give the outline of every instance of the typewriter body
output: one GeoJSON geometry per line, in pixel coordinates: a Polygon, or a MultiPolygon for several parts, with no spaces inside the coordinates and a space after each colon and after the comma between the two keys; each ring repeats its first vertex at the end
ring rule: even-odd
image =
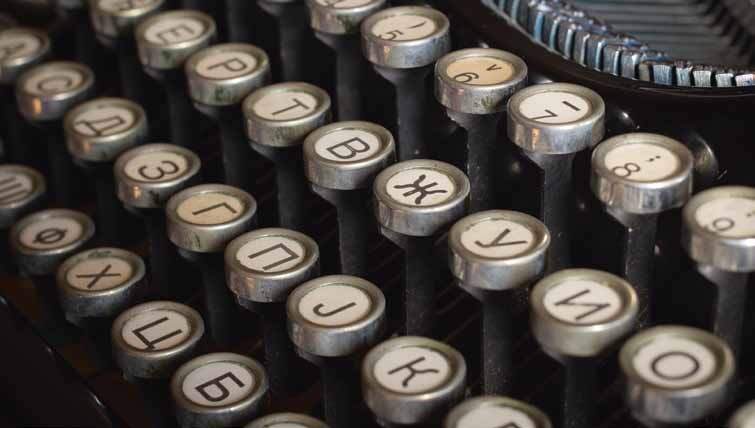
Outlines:
{"type": "Polygon", "coordinates": [[[750,290],[755,263],[755,62],[755,6],[748,0],[7,0],[0,5],[0,325],[0,426],[337,428],[358,427],[529,428],[755,427],[755,293],[750,290]]]}

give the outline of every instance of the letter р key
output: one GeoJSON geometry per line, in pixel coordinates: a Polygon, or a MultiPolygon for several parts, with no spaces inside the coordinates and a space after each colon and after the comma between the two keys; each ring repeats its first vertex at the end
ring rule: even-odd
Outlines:
{"type": "Polygon", "coordinates": [[[168,381],[177,368],[195,355],[200,345],[204,332],[204,323],[199,313],[186,305],[167,301],[154,301],[135,306],[120,314],[113,323],[111,333],[114,360],[123,373],[125,379],[137,386],[153,427],[168,427],[173,421],[173,417],[168,411],[171,406],[168,381]]]}
{"type": "Polygon", "coordinates": [[[623,279],[605,272],[587,269],[566,269],[547,276],[535,285],[530,296],[531,315],[530,320],[533,335],[547,354],[564,365],[565,377],[561,414],[562,426],[570,428],[591,428],[596,426],[595,406],[600,392],[597,373],[599,365],[598,358],[635,328],[638,311],[638,300],[634,289],[623,279]]]}
{"type": "Polygon", "coordinates": [[[365,357],[362,364],[362,385],[365,402],[375,415],[379,424],[386,427],[423,425],[437,426],[447,411],[463,398],[466,380],[466,364],[462,355],[454,349],[443,343],[422,337],[404,336],[388,340],[374,347],[365,357]]]}
{"type": "Polygon", "coordinates": [[[271,391],[277,396],[284,397],[309,386],[310,378],[305,374],[309,369],[295,353],[286,331],[286,316],[285,303],[291,290],[319,274],[319,248],[315,241],[302,233],[287,229],[275,228],[264,228],[243,234],[229,243],[225,251],[226,282],[239,305],[258,314],[261,320],[265,350],[265,365],[270,381],[271,391]]]}
{"type": "Polygon", "coordinates": [[[268,392],[268,379],[263,367],[256,361],[248,357],[231,353],[213,353],[197,357],[182,365],[173,375],[171,383],[171,392],[179,425],[183,428],[239,426],[257,415],[265,405],[268,392]]]}
{"type": "Polygon", "coordinates": [[[553,428],[547,415],[540,410],[525,403],[506,397],[489,395],[467,399],[452,409],[445,419],[443,428],[553,428]]]}

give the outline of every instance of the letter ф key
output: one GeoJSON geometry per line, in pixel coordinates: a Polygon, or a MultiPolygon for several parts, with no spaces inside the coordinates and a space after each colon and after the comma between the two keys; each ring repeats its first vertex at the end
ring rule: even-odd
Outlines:
{"type": "Polygon", "coordinates": [[[7,159],[13,162],[29,165],[44,171],[45,160],[35,149],[34,138],[29,138],[24,131],[23,122],[19,115],[14,90],[14,86],[20,74],[47,59],[50,53],[50,41],[46,33],[31,28],[21,27],[0,29],[0,97],[3,101],[0,105],[0,116],[4,122],[0,135],[3,141],[2,150],[7,159]]]}
{"type": "Polygon", "coordinates": [[[29,122],[37,127],[46,146],[50,172],[50,184],[53,202],[62,206],[73,206],[86,190],[82,179],[74,167],[65,146],[62,120],[67,111],[88,98],[93,94],[95,85],[95,76],[89,68],[79,63],[62,62],[49,62],[36,66],[21,74],[16,83],[16,99],[20,113],[29,122]]]}
{"type": "Polygon", "coordinates": [[[216,35],[216,24],[210,16],[200,12],[188,10],[177,10],[156,14],[142,21],[134,30],[139,57],[144,71],[162,84],[166,92],[170,121],[170,135],[172,143],[196,150],[200,142],[201,116],[197,114],[187,91],[187,83],[183,68],[184,64],[192,54],[211,44],[216,35]]]}
{"type": "Polygon", "coordinates": [[[12,269],[12,261],[9,253],[10,245],[8,237],[9,230],[18,219],[41,207],[46,199],[46,182],[43,175],[31,168],[25,166],[12,164],[0,165],[0,271],[7,269],[12,269]]]}
{"type": "Polygon", "coordinates": [[[713,414],[728,403],[733,386],[736,365],[734,356],[727,344],[715,335],[695,328],[668,325],[645,329],[628,340],[622,348],[619,357],[626,384],[626,402],[635,419],[652,428],[672,426],[712,426],[704,417],[713,414]]]}
{"type": "Polygon", "coordinates": [[[546,227],[538,220],[526,214],[512,211],[492,210],[470,215],[456,222],[449,233],[449,267],[461,288],[480,301],[482,305],[482,322],[481,345],[483,391],[487,394],[502,394],[511,393],[514,379],[513,353],[515,338],[512,332],[517,298],[514,290],[524,288],[539,279],[545,270],[546,254],[550,241],[550,235],[546,227]]]}
{"type": "Polygon", "coordinates": [[[342,275],[331,275],[311,280],[297,287],[287,300],[288,332],[300,355],[320,367],[323,393],[325,420],[331,428],[350,428],[354,421],[363,418],[355,411],[358,405],[359,390],[357,362],[361,353],[384,337],[386,329],[385,308],[386,303],[384,295],[374,284],[357,277],[342,275]]]}
{"type": "Polygon", "coordinates": [[[234,337],[234,328],[238,327],[236,320],[238,314],[231,295],[225,282],[224,249],[229,242],[256,225],[257,203],[253,196],[235,187],[219,184],[206,184],[188,188],[172,196],[166,205],[167,233],[170,240],[176,246],[183,257],[197,265],[202,275],[204,318],[209,326],[209,332],[216,345],[227,346],[234,337]]]}
{"type": "Polygon", "coordinates": [[[337,210],[338,220],[339,252],[341,273],[365,277],[367,274],[368,246],[371,241],[374,219],[369,207],[370,193],[375,176],[386,167],[395,161],[395,145],[392,134],[381,126],[367,122],[340,122],[325,126],[310,134],[304,142],[304,170],[313,191],[332,204],[337,210]]]}
{"type": "Polygon", "coordinates": [[[376,416],[379,424],[384,427],[415,426],[438,426],[448,410],[463,399],[465,389],[467,368],[463,356],[456,350],[443,343],[422,337],[405,336],[388,340],[374,347],[363,359],[361,376],[363,393],[366,404],[376,416]]]}
{"type": "Polygon", "coordinates": [[[404,333],[431,335],[434,325],[437,273],[438,267],[434,254],[435,241],[447,227],[465,214],[469,189],[469,180],[460,170],[449,164],[432,160],[414,160],[401,162],[386,168],[376,177],[373,188],[375,212],[382,234],[404,250],[405,261],[403,314],[404,312],[404,333]]]}
{"type": "Polygon", "coordinates": [[[489,395],[468,399],[453,408],[445,419],[443,428],[552,428],[552,424],[547,415],[540,410],[525,403],[505,397],[489,395]]]}
{"type": "Polygon", "coordinates": [[[495,174],[499,169],[500,158],[497,137],[498,124],[510,96],[524,86],[527,80],[527,67],[523,60],[513,54],[496,49],[479,48],[456,51],[444,56],[435,65],[435,98],[446,108],[448,116],[467,131],[466,144],[467,148],[466,171],[471,180],[470,213],[500,207],[496,200],[501,191],[496,184],[501,178],[495,174]]]}
{"type": "Polygon", "coordinates": [[[186,262],[178,256],[176,249],[169,240],[166,230],[166,217],[164,207],[170,197],[184,189],[199,182],[201,162],[198,156],[190,150],[179,146],[167,144],[147,144],[129,150],[118,157],[114,167],[117,197],[128,211],[143,219],[149,243],[149,262],[151,295],[156,297],[182,300],[192,293],[196,279],[192,278],[191,269],[187,269],[186,262]]]}
{"type": "Polygon", "coordinates": [[[226,282],[239,305],[258,314],[261,320],[265,350],[265,364],[273,394],[278,397],[286,397],[295,392],[299,392],[312,384],[311,368],[296,355],[286,332],[286,310],[284,306],[289,294],[295,287],[319,274],[319,248],[314,240],[303,234],[289,229],[271,228],[263,228],[241,235],[229,243],[225,251],[226,282]]]}
{"type": "Polygon", "coordinates": [[[319,420],[307,415],[294,413],[275,413],[255,420],[245,426],[245,428],[329,428],[326,424],[319,420]]]}
{"type": "Polygon", "coordinates": [[[407,6],[386,9],[372,15],[363,22],[361,27],[362,49],[365,56],[379,74],[394,85],[396,90],[398,157],[400,161],[420,158],[431,157],[430,147],[425,140],[426,112],[427,99],[425,85],[425,80],[436,60],[449,51],[451,45],[448,19],[443,13],[428,7],[407,6]]]}
{"type": "Polygon", "coordinates": [[[186,62],[185,71],[187,77],[189,93],[197,109],[213,120],[219,131],[225,179],[225,183],[234,186],[251,193],[255,193],[255,176],[260,174],[249,165],[253,155],[246,138],[243,114],[239,105],[247,95],[270,81],[270,67],[267,53],[252,45],[236,43],[228,43],[206,48],[196,53],[186,62]]]}
{"type": "Polygon", "coordinates": [[[123,152],[142,143],[147,139],[148,129],[146,114],[140,106],[128,100],[119,98],[97,98],[79,105],[67,113],[64,120],[64,128],[68,150],[74,161],[95,182],[97,209],[97,221],[102,239],[109,244],[124,245],[134,241],[136,226],[133,221],[128,218],[117,198],[113,170],[113,165],[117,157],[123,152]]]}
{"type": "Polygon", "coordinates": [[[246,121],[246,131],[251,147],[257,152],[275,164],[279,226],[306,233],[311,219],[310,200],[307,182],[303,172],[301,146],[306,136],[316,129],[330,122],[331,118],[331,101],[329,95],[318,87],[303,82],[287,82],[264,87],[255,91],[244,100],[243,110],[246,121]]]}
{"type": "Polygon", "coordinates": [[[592,428],[596,426],[596,404],[602,387],[598,380],[599,357],[613,347],[635,328],[638,312],[638,300],[634,289],[623,279],[605,272],[587,269],[567,269],[547,276],[536,284],[530,296],[531,316],[530,320],[533,335],[547,354],[564,365],[564,386],[561,413],[561,426],[565,428],[592,428]]]}
{"type": "Polygon", "coordinates": [[[150,426],[161,428],[173,426],[173,415],[168,411],[171,407],[169,384],[169,379],[178,367],[195,356],[200,346],[204,331],[204,323],[199,313],[186,305],[167,301],[154,301],[135,306],[120,314],[113,323],[111,331],[111,338],[114,359],[126,380],[137,386],[142,398],[142,402],[150,418],[150,426]]]}
{"type": "Polygon", "coordinates": [[[57,287],[61,306],[67,320],[85,331],[95,348],[93,354],[99,356],[101,364],[107,365],[111,359],[112,350],[110,336],[111,325],[115,317],[128,307],[143,299],[146,293],[146,268],[142,258],[131,252],[116,248],[101,247],[81,252],[65,260],[59,267],[56,274],[57,287]]]}
{"type": "Polygon", "coordinates": [[[363,100],[362,89],[364,82],[365,61],[361,51],[359,35],[361,21],[386,6],[386,0],[306,0],[310,13],[310,24],[317,37],[335,51],[336,59],[336,92],[337,118],[341,121],[362,119],[363,100]]]}
{"type": "Polygon", "coordinates": [[[263,409],[267,401],[268,389],[268,379],[263,367],[256,361],[248,357],[231,353],[213,353],[197,357],[182,365],[172,377],[171,389],[177,421],[182,428],[239,426],[253,418],[263,409]]]}

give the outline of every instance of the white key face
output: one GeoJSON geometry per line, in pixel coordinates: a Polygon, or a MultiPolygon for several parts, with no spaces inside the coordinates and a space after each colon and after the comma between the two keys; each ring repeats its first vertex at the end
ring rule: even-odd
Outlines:
{"type": "Polygon", "coordinates": [[[236,78],[250,74],[256,70],[258,63],[257,59],[251,54],[244,52],[219,52],[204,58],[197,63],[196,70],[199,75],[205,78],[215,80],[223,80],[236,78]]]}
{"type": "Polygon", "coordinates": [[[525,117],[538,123],[551,124],[563,124],[577,121],[587,116],[591,110],[590,104],[585,98],[571,93],[557,91],[553,92],[544,92],[532,95],[521,102],[519,107],[521,114],[525,117]]]}
{"type": "Polygon", "coordinates": [[[16,170],[7,170],[0,165],[0,209],[7,206],[11,206],[16,203],[22,201],[31,195],[35,190],[34,182],[31,177],[16,170]]]}
{"type": "Polygon", "coordinates": [[[118,13],[146,7],[152,5],[156,4],[161,0],[100,0],[98,5],[101,10],[113,13],[118,13]]]}
{"type": "Polygon", "coordinates": [[[700,226],[722,237],[731,238],[747,238],[755,236],[755,200],[741,197],[730,197],[710,201],[700,206],[695,213],[695,219],[700,226]]]}
{"type": "Polygon", "coordinates": [[[395,15],[378,21],[372,28],[372,33],[381,39],[393,41],[409,41],[422,39],[432,35],[436,32],[437,26],[433,20],[427,17],[418,15],[395,15]]]}
{"type": "Polygon", "coordinates": [[[241,265],[254,271],[265,273],[276,273],[286,271],[296,267],[302,263],[306,256],[306,251],[303,245],[296,240],[283,236],[264,236],[249,242],[242,246],[236,254],[236,258],[241,265]]]}
{"type": "Polygon", "coordinates": [[[145,39],[153,44],[166,46],[194,40],[202,36],[208,30],[204,22],[192,17],[169,17],[155,21],[145,32],[145,39]]]}
{"type": "Polygon", "coordinates": [[[19,236],[20,243],[25,247],[36,250],[50,250],[67,246],[82,238],[84,231],[83,226],[77,221],[73,219],[64,217],[54,217],[30,224],[23,229],[19,236]]]}
{"type": "Polygon", "coordinates": [[[116,106],[108,106],[102,108],[87,110],[74,119],[74,130],[81,135],[89,137],[100,137],[112,135],[128,130],[136,123],[137,118],[133,111],[124,107],[116,106]]]}
{"type": "Polygon", "coordinates": [[[124,168],[126,174],[129,178],[140,181],[156,183],[170,181],[181,177],[189,170],[189,162],[184,156],[171,152],[150,152],[135,157],[127,162],[124,168]]]}
{"type": "Polygon", "coordinates": [[[214,225],[226,223],[234,220],[241,216],[246,208],[241,200],[235,197],[222,193],[203,193],[189,197],[178,206],[177,211],[178,216],[183,220],[190,223],[201,225],[214,225]]]}
{"type": "Polygon", "coordinates": [[[327,134],[317,141],[314,146],[316,154],[322,158],[330,161],[346,163],[356,162],[372,158],[379,152],[382,147],[381,141],[378,137],[371,133],[363,130],[355,129],[342,129],[327,134]]]}
{"type": "Polygon", "coordinates": [[[477,86],[494,85],[506,82],[514,75],[515,70],[511,63],[497,58],[487,57],[470,57],[468,58],[462,58],[450,64],[446,70],[446,74],[454,80],[458,82],[477,86]]]}
{"type": "Polygon", "coordinates": [[[42,71],[35,74],[25,81],[24,90],[31,94],[39,96],[52,96],[74,91],[82,87],[85,81],[85,77],[80,70],[72,68],[55,67],[53,68],[47,68],[42,71]]]}
{"type": "Polygon", "coordinates": [[[249,396],[253,391],[257,381],[251,371],[246,367],[236,363],[219,361],[205,365],[194,370],[185,377],[182,384],[182,390],[185,397],[196,404],[209,407],[219,407],[231,405],[249,396]]]}
{"type": "Polygon", "coordinates": [[[343,9],[360,7],[368,5],[376,2],[376,0],[318,0],[316,1],[319,5],[326,6],[336,9],[343,9]]]}
{"type": "Polygon", "coordinates": [[[69,284],[77,289],[85,291],[98,291],[112,289],[125,283],[133,277],[134,269],[130,263],[120,258],[112,257],[97,258],[84,260],[69,269],[66,274],[66,279],[69,284]]]}
{"type": "Polygon", "coordinates": [[[183,315],[177,312],[168,310],[154,310],[141,313],[127,321],[124,325],[121,334],[124,341],[133,348],[140,350],[159,351],[173,348],[183,343],[191,334],[191,326],[188,319],[183,315]]]}
{"type": "Polygon", "coordinates": [[[390,351],[380,358],[376,363],[373,369],[374,377],[383,387],[396,392],[407,394],[421,394],[433,391],[444,385],[451,375],[451,365],[445,356],[433,350],[423,347],[409,346],[390,351]]]}
{"type": "Polygon", "coordinates": [[[605,165],[614,175],[628,180],[642,182],[651,182],[665,179],[673,175],[679,170],[681,162],[678,156],[671,151],[656,144],[633,143],[618,146],[607,153],[604,159],[605,165]]]}
{"type": "Polygon", "coordinates": [[[265,119],[270,120],[282,121],[299,119],[307,116],[316,110],[319,104],[317,98],[308,93],[300,91],[282,91],[268,94],[257,101],[253,107],[254,112],[259,116],[265,119]]]}
{"type": "Polygon", "coordinates": [[[334,284],[316,288],[301,298],[298,307],[299,312],[306,320],[318,325],[329,327],[338,327],[350,325],[361,320],[369,314],[372,308],[372,301],[366,293],[358,288],[343,284],[334,284]]]}
{"type": "Polygon", "coordinates": [[[417,168],[400,171],[389,179],[386,184],[386,190],[389,196],[399,203],[410,206],[426,207],[441,204],[452,198],[455,194],[457,189],[453,180],[446,174],[434,169],[424,168],[417,168]]]}
{"type": "Polygon", "coordinates": [[[562,321],[573,324],[586,325],[599,324],[612,319],[619,314],[622,309],[622,300],[619,294],[607,285],[592,281],[579,279],[566,281],[553,287],[545,294],[543,302],[545,307],[549,314],[562,321]]]}
{"type": "Polygon", "coordinates": [[[461,237],[461,243],[468,250],[480,256],[497,259],[508,259],[524,254],[535,245],[535,235],[530,229],[518,223],[503,219],[490,218],[477,223],[462,232],[461,237]]]}
{"type": "Polygon", "coordinates": [[[454,428],[537,428],[537,426],[529,416],[520,410],[511,407],[503,406],[485,406],[474,409],[460,418],[454,428]]]}
{"type": "Polygon", "coordinates": [[[707,347],[686,338],[665,338],[661,340],[656,340],[649,343],[639,350],[632,360],[633,367],[644,380],[661,387],[676,389],[683,389],[697,386],[704,383],[716,373],[718,364],[714,355],[707,347]]]}
{"type": "Polygon", "coordinates": [[[35,35],[20,31],[8,31],[0,34],[0,61],[8,61],[31,56],[38,52],[42,47],[42,41],[35,35]]]}

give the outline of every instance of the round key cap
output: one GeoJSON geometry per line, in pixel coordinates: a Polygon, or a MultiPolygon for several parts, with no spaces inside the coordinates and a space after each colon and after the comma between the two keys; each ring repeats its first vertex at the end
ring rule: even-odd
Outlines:
{"type": "Polygon", "coordinates": [[[198,181],[201,162],[198,156],[194,152],[179,146],[168,144],[148,144],[130,150],[119,156],[114,167],[116,179],[118,197],[126,205],[133,208],[154,209],[162,208],[171,196],[198,181]]]}
{"type": "Polygon", "coordinates": [[[146,19],[136,27],[135,32],[140,60],[147,69],[162,70],[168,70],[181,67],[188,58],[194,53],[210,44],[215,36],[216,26],[211,17],[201,12],[189,10],[176,10],[157,14],[146,19]]]}
{"type": "Polygon", "coordinates": [[[89,97],[94,88],[94,74],[87,66],[73,62],[57,61],[46,63],[36,66],[21,74],[16,84],[16,96],[20,113],[29,121],[45,121],[61,119],[70,108],[89,97]]]}
{"type": "Polygon", "coordinates": [[[38,64],[44,60],[50,53],[50,41],[47,35],[39,30],[23,27],[6,28],[0,31],[0,84],[6,85],[13,84],[21,73],[29,68],[38,64]]]}
{"type": "MultiPolygon", "coordinates": [[[[6,164],[0,166],[0,230],[8,229],[22,216],[27,214],[40,206],[45,198],[46,190],[46,182],[44,177],[34,169],[22,165],[6,164]]],[[[1,246],[6,247],[4,242],[1,246]]]]}
{"type": "Polygon", "coordinates": [[[245,428],[329,428],[326,424],[319,420],[304,414],[288,413],[276,413],[255,420],[245,426],[245,428]]]}
{"type": "Polygon", "coordinates": [[[620,365],[626,379],[627,403],[636,419],[649,424],[686,424],[694,422],[714,412],[726,402],[735,371],[735,362],[732,352],[721,339],[702,330],[679,326],[660,326],[644,330],[627,341],[620,351],[620,365]]]}
{"type": "Polygon", "coordinates": [[[183,427],[210,426],[236,426],[254,417],[265,403],[268,390],[267,376],[261,365],[250,357],[229,353],[213,353],[194,358],[180,367],[172,377],[171,390],[175,405],[176,414],[179,424],[183,427]]]}
{"type": "Polygon", "coordinates": [[[114,40],[125,34],[130,34],[138,23],[144,19],[158,12],[165,5],[165,0],[137,0],[133,1],[111,0],[97,0],[90,2],[90,14],[93,27],[102,43],[108,45],[113,44],[114,40]]]}
{"type": "Polygon", "coordinates": [[[148,379],[158,379],[169,378],[176,369],[194,355],[197,350],[204,332],[204,323],[199,313],[190,307],[182,304],[166,301],[154,301],[135,306],[120,314],[114,321],[111,332],[115,361],[124,373],[130,377],[148,379]]]}
{"type": "Polygon", "coordinates": [[[505,397],[497,396],[483,396],[466,400],[452,409],[444,421],[444,428],[485,428],[510,427],[551,428],[552,425],[547,415],[538,409],[525,403],[505,397]]]}
{"type": "Polygon", "coordinates": [[[229,241],[252,226],[257,207],[256,200],[249,194],[233,187],[219,184],[206,184],[188,188],[172,196],[165,207],[168,221],[168,234],[171,241],[180,248],[193,252],[206,253],[222,251],[229,241]]]}
{"type": "Polygon", "coordinates": [[[483,391],[488,394],[502,394],[510,390],[514,371],[512,364],[513,359],[514,339],[511,329],[515,299],[510,290],[528,285],[540,278],[545,270],[546,254],[550,241],[550,235],[546,227],[538,220],[528,215],[512,211],[495,210],[481,212],[465,217],[454,224],[449,234],[449,266],[460,287],[482,302],[482,331],[483,391]]]}
{"type": "Polygon", "coordinates": [[[389,423],[402,424],[430,423],[439,421],[447,410],[463,398],[466,379],[466,362],[459,352],[445,344],[427,338],[411,336],[405,336],[388,340],[375,347],[364,358],[362,366],[362,381],[364,398],[367,405],[379,419],[389,423]]]}
{"type": "Polygon", "coordinates": [[[727,426],[731,428],[752,428],[755,424],[755,402],[751,401],[750,402],[739,408],[729,420],[727,426]]]}
{"type": "Polygon", "coordinates": [[[37,276],[54,274],[60,262],[79,250],[91,239],[95,232],[94,222],[86,215],[77,211],[62,209],[49,209],[31,214],[23,218],[13,225],[10,234],[11,246],[18,264],[22,272],[37,276]]]}
{"type": "Polygon", "coordinates": [[[384,0],[306,0],[310,11],[311,26],[316,31],[329,34],[336,34],[341,35],[358,33],[362,21],[384,7],[387,2],[384,0]]]}
{"type": "Polygon", "coordinates": [[[79,324],[81,320],[88,318],[105,318],[114,317],[141,296],[145,282],[146,267],[143,261],[138,255],[122,249],[102,247],[89,250],[79,253],[65,260],[57,270],[57,283],[62,306],[67,318],[74,324],[79,324]]]}

